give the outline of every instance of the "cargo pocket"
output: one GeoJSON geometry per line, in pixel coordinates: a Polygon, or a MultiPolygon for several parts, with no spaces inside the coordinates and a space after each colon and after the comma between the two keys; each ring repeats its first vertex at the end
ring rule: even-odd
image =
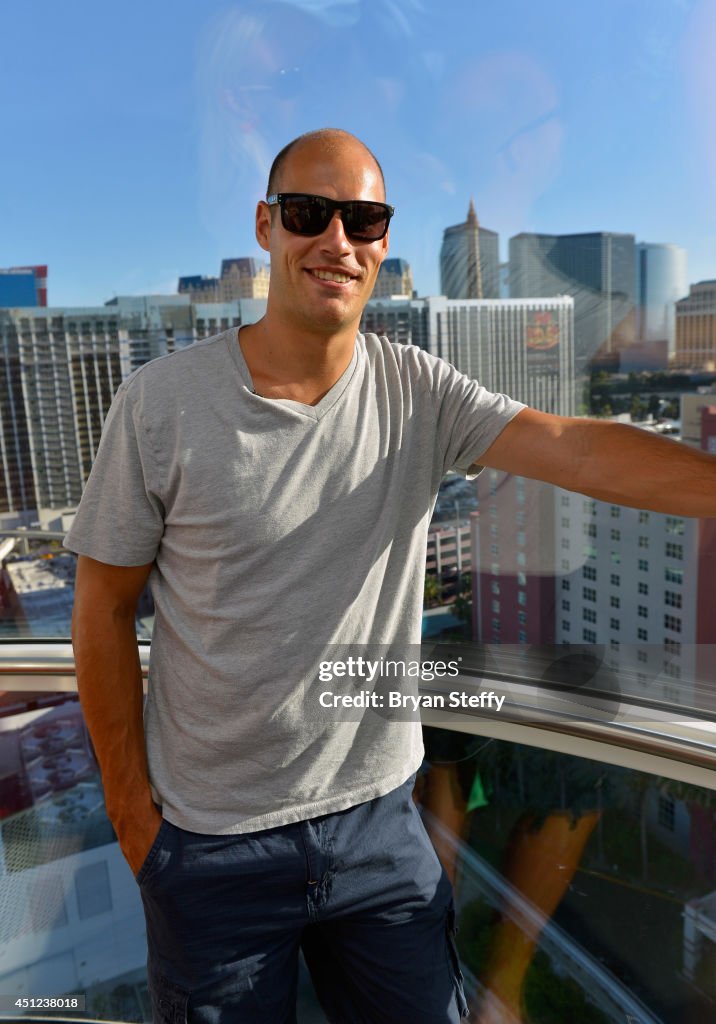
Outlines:
{"type": "Polygon", "coordinates": [[[158,972],[152,972],[149,988],[152,1008],[152,1024],[188,1024],[188,1008],[190,995],[188,991],[173,983],[162,974],[158,972]]]}
{"type": "Polygon", "coordinates": [[[469,1012],[464,987],[464,978],[460,966],[456,940],[458,929],[456,925],[456,914],[452,900],[447,913],[446,925],[448,960],[454,981],[456,999],[460,1018],[468,1018],[469,1012]]]}

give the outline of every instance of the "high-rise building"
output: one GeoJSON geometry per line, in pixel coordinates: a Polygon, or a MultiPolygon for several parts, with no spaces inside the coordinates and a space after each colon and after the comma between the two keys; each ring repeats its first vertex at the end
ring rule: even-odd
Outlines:
{"type": "Polygon", "coordinates": [[[4,360],[0,378],[0,447],[1,459],[0,513],[42,508],[58,508],[77,503],[95,455],[104,418],[121,379],[117,313],[107,308],[46,308],[0,310],[0,351],[4,360]]]}
{"type": "Polygon", "coordinates": [[[99,443],[102,426],[117,387],[126,376],[143,363],[230,327],[258,320],[265,310],[265,299],[193,305],[187,295],[118,297],[102,307],[70,308],[35,307],[0,310],[0,514],[36,514],[41,509],[61,509],[78,503],[99,443]]]}
{"type": "Polygon", "coordinates": [[[47,306],[47,282],[48,270],[47,265],[37,265],[35,266],[17,267],[5,269],[0,269],[0,308],[47,306]]]}
{"type": "Polygon", "coordinates": [[[683,368],[709,370],[716,370],[716,280],[707,280],[691,285],[689,295],[676,303],[676,346],[674,365],[683,368]]]}
{"type": "Polygon", "coordinates": [[[646,346],[665,341],[669,358],[674,356],[676,342],[676,302],[687,294],[688,287],[686,250],[676,245],[638,242],[636,246],[636,338],[639,345],[646,346]]]}
{"type": "Polygon", "coordinates": [[[413,294],[413,284],[412,271],[409,263],[403,259],[395,258],[388,258],[381,264],[372,295],[373,299],[396,295],[410,298],[413,294]]]}
{"type": "Polygon", "coordinates": [[[191,301],[197,303],[220,302],[231,302],[243,299],[259,299],[267,297],[270,277],[269,266],[251,257],[241,257],[222,260],[220,277],[197,275],[180,277],[177,290],[179,294],[188,296],[191,301]]]}
{"type": "Polygon", "coordinates": [[[509,239],[509,273],[510,295],[515,298],[542,296],[571,295],[574,299],[575,323],[575,359],[578,372],[582,372],[590,361],[598,357],[613,356],[621,350],[632,345],[635,339],[635,240],[633,235],[606,232],[567,235],[550,235],[522,233],[509,239]]]}
{"type": "Polygon", "coordinates": [[[441,292],[448,298],[476,299],[500,297],[499,238],[497,233],[480,226],[472,199],[471,199],[466,222],[445,229],[440,255],[441,292]]]}

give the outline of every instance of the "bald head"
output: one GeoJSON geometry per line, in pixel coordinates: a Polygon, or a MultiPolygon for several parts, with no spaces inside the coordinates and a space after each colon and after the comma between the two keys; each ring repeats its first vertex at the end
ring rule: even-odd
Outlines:
{"type": "Polygon", "coordinates": [[[267,196],[282,190],[282,176],[289,157],[304,149],[314,150],[319,157],[332,157],[351,149],[358,151],[362,150],[376,167],[383,188],[383,199],[385,195],[385,182],[381,165],[370,149],[354,135],[341,129],[323,128],[303,134],[290,142],[280,151],[274,160],[269,173],[267,192],[267,196]]]}

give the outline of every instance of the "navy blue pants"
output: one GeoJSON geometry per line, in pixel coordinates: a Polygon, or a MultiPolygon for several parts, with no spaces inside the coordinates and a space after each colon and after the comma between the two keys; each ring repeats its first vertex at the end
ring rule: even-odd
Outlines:
{"type": "Polygon", "coordinates": [[[330,1024],[456,1024],[467,1012],[454,938],[455,927],[451,885],[441,867],[411,797],[414,778],[391,793],[337,813],[245,835],[222,836],[191,833],[165,821],[138,875],[147,923],[149,986],[155,1024],[295,1024],[298,957],[302,948],[321,1005],[330,1024]]]}

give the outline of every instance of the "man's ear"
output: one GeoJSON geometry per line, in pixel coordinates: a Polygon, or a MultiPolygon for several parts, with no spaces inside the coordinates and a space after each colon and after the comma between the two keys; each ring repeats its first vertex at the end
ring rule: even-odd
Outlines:
{"type": "Polygon", "coordinates": [[[264,201],[260,201],[257,205],[255,230],[256,238],[261,248],[268,252],[270,251],[271,223],[271,208],[264,201]]]}

